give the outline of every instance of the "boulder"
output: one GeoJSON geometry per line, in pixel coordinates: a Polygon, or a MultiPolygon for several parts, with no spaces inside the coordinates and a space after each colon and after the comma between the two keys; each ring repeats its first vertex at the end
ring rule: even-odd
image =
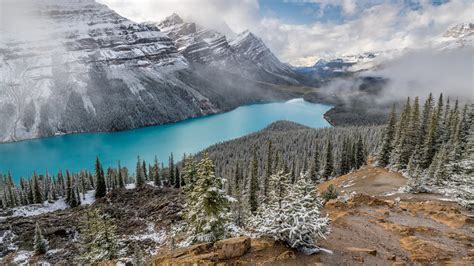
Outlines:
{"type": "Polygon", "coordinates": [[[218,255],[218,258],[222,260],[229,259],[242,256],[250,249],[251,245],[251,239],[248,237],[238,237],[236,238],[225,239],[215,243],[214,246],[218,255]]]}
{"type": "Polygon", "coordinates": [[[415,261],[424,262],[449,259],[455,252],[448,247],[439,243],[436,243],[432,241],[424,240],[414,236],[408,236],[400,239],[400,243],[401,247],[410,253],[409,259],[415,261]]]}

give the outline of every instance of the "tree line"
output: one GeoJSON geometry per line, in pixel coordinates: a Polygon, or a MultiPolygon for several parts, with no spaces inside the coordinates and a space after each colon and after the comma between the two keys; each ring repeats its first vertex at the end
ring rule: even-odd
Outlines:
{"type": "Polygon", "coordinates": [[[51,203],[61,198],[71,207],[75,207],[81,205],[81,201],[86,199],[88,191],[94,198],[99,198],[105,196],[107,192],[119,188],[125,188],[127,184],[134,184],[138,187],[145,185],[146,182],[152,182],[156,186],[163,186],[180,188],[184,184],[180,174],[180,170],[185,164],[175,164],[172,153],[168,160],[168,166],[166,167],[155,158],[153,164],[148,164],[138,156],[134,175],[130,173],[129,168],[120,166],[120,162],[117,163],[117,167],[108,167],[105,172],[98,156],[95,162],[95,173],[84,170],[77,173],[59,171],[56,175],[50,174],[39,175],[35,173],[29,178],[21,177],[17,185],[13,180],[12,176],[9,172],[5,175],[0,174],[0,207],[5,209],[33,204],[41,204],[46,201],[51,203]]]}
{"type": "Polygon", "coordinates": [[[465,104],[462,108],[457,99],[453,104],[450,99],[444,100],[443,93],[439,95],[436,103],[431,93],[421,108],[418,96],[412,101],[409,97],[398,116],[394,106],[387,124],[384,130],[384,134],[378,157],[378,164],[383,167],[387,167],[393,170],[399,171],[409,178],[408,192],[426,192],[438,188],[455,186],[459,197],[470,200],[463,203],[472,204],[474,197],[474,138],[474,104],[465,104]]]}

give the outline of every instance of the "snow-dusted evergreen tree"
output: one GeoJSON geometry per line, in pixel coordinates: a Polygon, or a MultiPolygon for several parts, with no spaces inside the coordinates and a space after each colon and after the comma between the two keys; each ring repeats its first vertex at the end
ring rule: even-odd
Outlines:
{"type": "Polygon", "coordinates": [[[174,160],[173,153],[171,153],[171,155],[169,157],[168,174],[168,181],[170,184],[170,186],[176,186],[175,173],[174,160]]]}
{"type": "Polygon", "coordinates": [[[229,198],[223,189],[224,179],[215,176],[213,163],[208,157],[206,153],[196,167],[196,174],[187,173],[188,179],[191,175],[194,180],[186,184],[186,218],[188,225],[189,242],[214,242],[226,236],[225,225],[229,220],[230,216],[229,209],[229,198]]]}
{"type": "Polygon", "coordinates": [[[295,185],[290,185],[288,175],[282,170],[271,176],[270,183],[270,192],[268,201],[261,206],[258,213],[254,218],[252,223],[256,231],[261,235],[269,236],[288,245],[293,248],[299,249],[307,253],[313,253],[318,251],[316,244],[317,240],[326,236],[329,232],[329,218],[321,216],[319,209],[321,208],[321,201],[318,197],[314,188],[315,186],[307,175],[301,175],[296,181],[295,185]]]}
{"type": "Polygon", "coordinates": [[[322,177],[326,180],[327,180],[332,176],[334,169],[334,163],[332,151],[332,144],[330,138],[326,146],[326,158],[323,172],[322,177]]]}
{"type": "Polygon", "coordinates": [[[270,141],[268,141],[267,150],[267,155],[266,170],[263,183],[263,196],[265,199],[268,195],[268,179],[269,179],[271,174],[272,174],[273,161],[272,154],[273,156],[272,146],[272,142],[270,141]]]}
{"type": "Polygon", "coordinates": [[[36,254],[43,254],[47,252],[48,248],[48,242],[44,237],[42,233],[42,231],[38,223],[39,222],[36,222],[35,227],[34,246],[34,250],[36,254]]]}
{"type": "Polygon", "coordinates": [[[120,188],[124,188],[125,186],[125,182],[122,172],[122,168],[120,162],[120,161],[118,162],[117,175],[118,187],[120,188]]]}
{"type": "Polygon", "coordinates": [[[318,150],[315,150],[314,153],[312,162],[310,170],[310,177],[312,181],[316,183],[320,178],[320,167],[319,154],[318,150]]]}
{"type": "Polygon", "coordinates": [[[86,216],[82,224],[80,231],[80,246],[79,248],[81,251],[80,255],[76,258],[76,262],[81,264],[85,263],[89,264],[102,261],[116,259],[118,255],[119,249],[118,239],[116,235],[116,226],[110,217],[102,213],[100,209],[96,208],[95,209],[91,209],[86,212],[86,216]]]}
{"type": "Polygon", "coordinates": [[[330,199],[335,199],[337,198],[339,194],[337,190],[333,184],[330,184],[327,189],[323,192],[322,191],[322,196],[325,201],[332,200],[330,199]]]}
{"type": "Polygon", "coordinates": [[[35,174],[34,172],[32,184],[33,182],[33,187],[34,203],[38,204],[43,203],[43,195],[39,179],[36,173],[35,174]]]}
{"type": "Polygon", "coordinates": [[[381,149],[378,156],[378,164],[383,167],[387,166],[390,162],[390,156],[392,152],[393,148],[393,144],[396,131],[396,112],[395,105],[394,104],[388,122],[388,123],[385,129],[381,149]]]}
{"type": "Polygon", "coordinates": [[[106,186],[104,172],[102,166],[98,157],[96,159],[95,169],[96,183],[96,187],[95,196],[96,198],[100,198],[105,196],[107,192],[107,188],[106,186]]]}
{"type": "Polygon", "coordinates": [[[138,188],[144,185],[145,183],[145,170],[144,170],[141,162],[140,157],[137,158],[136,171],[136,175],[135,184],[137,188],[138,188]]]}
{"type": "Polygon", "coordinates": [[[254,145],[252,152],[252,160],[250,172],[250,186],[249,199],[249,203],[251,210],[252,213],[255,214],[258,208],[258,190],[259,186],[258,181],[258,164],[256,147],[254,145]]]}
{"type": "MultiPolygon", "coordinates": [[[[153,163],[152,170],[152,177],[155,186],[162,186],[159,172],[159,165],[157,157],[155,155],[154,165],[153,163]]],[[[184,164],[184,161],[183,162],[184,164]]]]}

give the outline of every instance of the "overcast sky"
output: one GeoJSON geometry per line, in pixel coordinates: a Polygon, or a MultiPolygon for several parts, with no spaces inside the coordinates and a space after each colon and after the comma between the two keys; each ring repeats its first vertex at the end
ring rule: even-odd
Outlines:
{"type": "Polygon", "coordinates": [[[194,21],[209,27],[222,29],[225,23],[236,33],[248,29],[260,36],[281,60],[296,65],[311,65],[320,58],[328,58],[340,55],[411,47],[416,48],[421,47],[453,25],[464,22],[474,22],[474,0],[455,0],[451,1],[439,0],[423,1],[403,0],[98,0],[114,9],[120,14],[137,22],[148,21],[158,21],[175,12],[186,20],[194,21]]]}

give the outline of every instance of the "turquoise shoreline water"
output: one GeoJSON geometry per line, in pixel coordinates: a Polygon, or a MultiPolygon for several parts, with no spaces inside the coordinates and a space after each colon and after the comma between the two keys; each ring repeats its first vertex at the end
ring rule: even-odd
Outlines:
{"type": "Polygon", "coordinates": [[[157,155],[159,162],[167,163],[169,155],[173,153],[176,161],[181,160],[183,154],[196,153],[213,144],[237,138],[264,128],[273,122],[280,120],[287,120],[299,123],[313,128],[330,127],[329,123],[322,117],[332,106],[306,102],[302,99],[294,99],[286,102],[246,105],[225,113],[190,119],[175,123],[110,133],[88,133],[74,134],[22,141],[13,143],[0,144],[0,173],[11,172],[16,182],[20,176],[28,177],[35,171],[39,174],[43,174],[47,171],[55,175],[59,170],[65,171],[67,169],[74,172],[84,169],[93,170],[95,159],[98,155],[104,166],[116,166],[119,159],[122,166],[126,166],[133,170],[135,166],[138,155],[148,163],[152,162],[157,155]]]}

